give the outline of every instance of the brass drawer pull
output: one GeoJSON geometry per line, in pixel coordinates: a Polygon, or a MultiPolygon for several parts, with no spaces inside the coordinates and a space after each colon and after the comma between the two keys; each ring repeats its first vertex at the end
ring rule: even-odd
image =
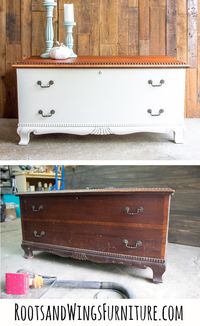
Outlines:
{"type": "Polygon", "coordinates": [[[43,112],[43,110],[39,110],[38,113],[39,114],[43,116],[41,117],[50,117],[55,114],[55,110],[51,110],[50,113],[45,115],[43,112]]]}
{"type": "Polygon", "coordinates": [[[136,215],[140,213],[143,213],[144,212],[144,208],[142,207],[137,208],[135,211],[131,211],[131,208],[129,207],[125,207],[124,210],[125,213],[129,215],[136,215]]]}
{"type": "Polygon", "coordinates": [[[152,80],[148,80],[148,84],[149,84],[153,87],[161,87],[165,82],[166,81],[162,79],[162,81],[161,79],[159,84],[153,84],[153,81],[152,80]]]}
{"type": "Polygon", "coordinates": [[[42,210],[43,210],[43,205],[41,205],[37,208],[36,209],[35,205],[32,206],[32,211],[34,212],[38,212],[42,210]]]}
{"type": "Polygon", "coordinates": [[[135,249],[143,246],[143,245],[142,241],[139,240],[135,242],[135,245],[133,246],[128,245],[129,241],[126,239],[124,239],[123,242],[127,248],[131,249],[135,249]]]}
{"type": "Polygon", "coordinates": [[[53,84],[54,86],[54,81],[50,80],[48,84],[46,85],[42,85],[42,82],[41,81],[37,81],[37,85],[38,85],[42,88],[50,88],[53,84]]]}
{"type": "Polygon", "coordinates": [[[147,112],[152,116],[160,116],[163,112],[164,114],[164,109],[160,109],[158,113],[157,114],[153,114],[151,109],[148,109],[147,112]]]}
{"type": "Polygon", "coordinates": [[[45,232],[43,231],[42,231],[39,233],[36,231],[33,232],[34,236],[34,237],[39,238],[43,238],[41,237],[45,236],[45,232]]]}

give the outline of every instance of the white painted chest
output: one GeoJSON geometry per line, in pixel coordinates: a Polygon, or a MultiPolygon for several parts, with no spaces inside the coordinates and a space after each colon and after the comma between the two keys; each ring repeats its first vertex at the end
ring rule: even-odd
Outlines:
{"type": "Polygon", "coordinates": [[[173,132],[175,143],[183,143],[184,111],[185,79],[185,71],[186,65],[173,58],[164,57],[80,57],[76,59],[70,59],[62,61],[43,60],[35,58],[28,59],[16,65],[17,71],[19,116],[18,133],[21,139],[19,144],[24,145],[28,144],[31,131],[35,134],[56,133],[65,133],[81,135],[96,134],[100,135],[115,134],[126,134],[138,132],[151,132],[166,133],[173,132]]]}

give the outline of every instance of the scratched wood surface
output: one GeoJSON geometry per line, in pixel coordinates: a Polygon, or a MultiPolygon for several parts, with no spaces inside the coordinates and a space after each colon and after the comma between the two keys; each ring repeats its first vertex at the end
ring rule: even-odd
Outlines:
{"type": "MultiPolygon", "coordinates": [[[[200,0],[72,0],[57,0],[57,8],[54,12],[54,22],[55,40],[65,42],[65,29],[63,25],[64,3],[73,2],[75,7],[75,18],[77,25],[74,30],[74,49],[80,55],[169,55],[174,56],[189,63],[191,67],[187,72],[186,99],[186,117],[200,117],[200,14],[198,10],[200,6],[200,0]]],[[[0,117],[17,117],[17,100],[15,72],[11,68],[11,64],[22,58],[32,55],[40,55],[44,48],[45,12],[43,5],[43,0],[0,0],[0,117]]]]}
{"type": "Polygon", "coordinates": [[[175,190],[175,194],[172,198],[169,228],[169,241],[173,243],[185,244],[186,245],[200,246],[200,170],[200,166],[74,166],[74,167],[65,167],[65,187],[68,189],[93,188],[116,187],[169,187],[175,190]]]}

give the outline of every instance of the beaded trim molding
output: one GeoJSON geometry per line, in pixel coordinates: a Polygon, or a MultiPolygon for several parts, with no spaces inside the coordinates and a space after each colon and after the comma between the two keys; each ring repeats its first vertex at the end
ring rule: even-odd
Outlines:
{"type": "Polygon", "coordinates": [[[175,58],[171,57],[150,57],[152,56],[144,57],[97,57],[80,57],[71,59],[61,60],[56,60],[48,59],[42,60],[39,58],[28,58],[17,63],[13,67],[17,68],[29,66],[35,67],[46,66],[66,66],[72,67],[76,66],[80,67],[85,67],[89,66],[94,67],[110,67],[108,66],[114,67],[123,66],[128,67],[132,66],[137,67],[143,66],[149,67],[147,66],[164,67],[183,67],[185,68],[189,66],[185,63],[180,61],[175,58]]]}
{"type": "Polygon", "coordinates": [[[39,243],[37,244],[32,242],[26,241],[22,241],[22,246],[24,246],[29,247],[32,251],[40,249],[45,251],[46,250],[52,252],[56,252],[57,251],[61,253],[62,252],[67,254],[66,251],[70,252],[75,251],[80,254],[89,255],[106,256],[110,256],[114,258],[120,258],[132,260],[135,260],[139,262],[144,262],[161,263],[165,263],[165,260],[163,259],[146,257],[134,256],[123,254],[114,253],[91,250],[86,249],[65,247],[56,245],[51,245],[43,243],[39,243]]]}

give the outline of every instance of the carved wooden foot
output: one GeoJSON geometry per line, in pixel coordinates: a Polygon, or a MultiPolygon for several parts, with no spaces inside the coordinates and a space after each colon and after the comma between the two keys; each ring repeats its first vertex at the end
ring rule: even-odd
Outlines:
{"type": "Polygon", "coordinates": [[[27,145],[29,143],[30,139],[30,135],[31,131],[26,129],[27,128],[18,128],[17,133],[19,134],[20,138],[19,146],[20,145],[27,145]]]}
{"type": "Polygon", "coordinates": [[[183,129],[176,129],[178,130],[174,130],[174,142],[177,143],[183,143],[183,129]]]}
{"type": "Polygon", "coordinates": [[[28,259],[33,258],[33,253],[30,247],[23,245],[21,246],[24,251],[24,258],[28,259]]]}
{"type": "Polygon", "coordinates": [[[162,280],[162,276],[164,273],[166,269],[166,267],[164,263],[162,264],[155,264],[147,265],[152,269],[153,273],[153,283],[160,283],[164,282],[162,280]]]}

